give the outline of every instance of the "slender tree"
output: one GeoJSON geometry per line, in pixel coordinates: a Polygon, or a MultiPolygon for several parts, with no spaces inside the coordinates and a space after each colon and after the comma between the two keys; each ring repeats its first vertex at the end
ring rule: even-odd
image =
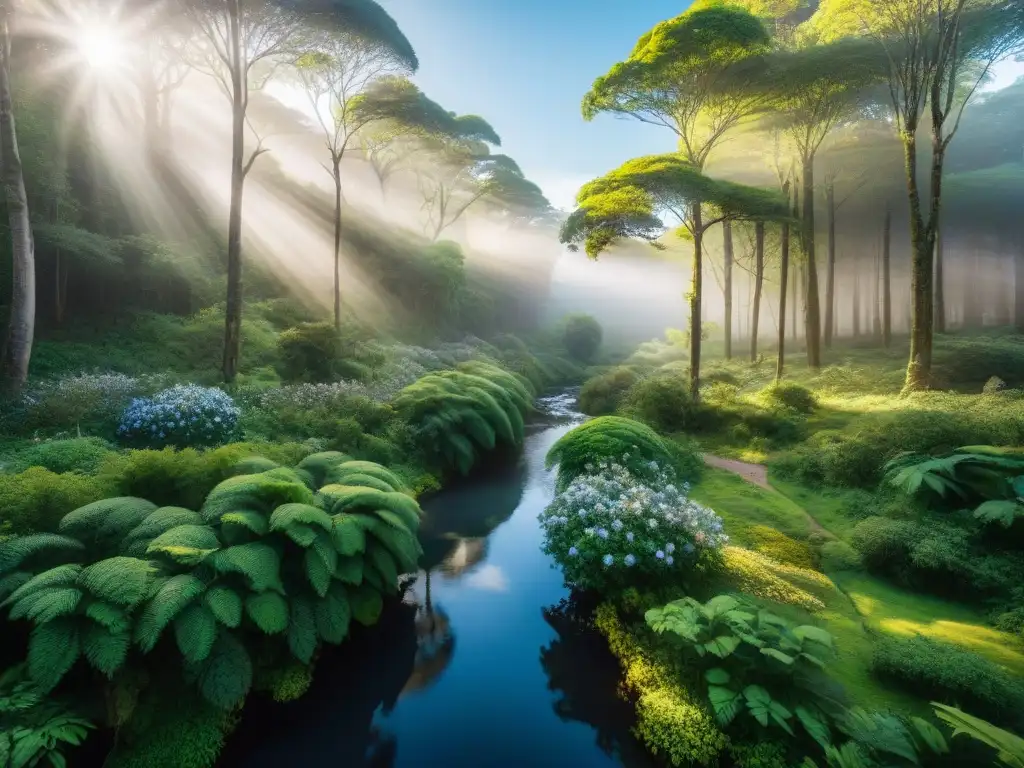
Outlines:
{"type": "Polygon", "coordinates": [[[730,220],[726,220],[722,222],[723,240],[723,270],[722,289],[724,301],[724,320],[723,324],[724,342],[724,355],[726,360],[731,360],[732,356],[733,319],[734,312],[733,301],[733,278],[734,246],[732,229],[730,220]]]}
{"type": "Polygon", "coordinates": [[[2,358],[3,389],[9,394],[15,394],[21,390],[27,379],[34,338],[36,314],[36,280],[34,242],[16,127],[11,76],[11,28],[14,15],[13,0],[1,0],[0,5],[0,175],[3,179],[11,242],[12,264],[12,288],[10,313],[2,358]]]}
{"type": "Polygon", "coordinates": [[[886,203],[883,226],[881,263],[882,281],[882,336],[883,346],[887,349],[891,346],[892,338],[892,301],[891,278],[891,243],[892,221],[891,207],[886,203]]]}
{"type": "MultiPolygon", "coordinates": [[[[790,225],[788,220],[783,220],[781,227],[780,285],[779,300],[779,312],[778,345],[776,373],[776,383],[781,382],[784,373],[786,330],[786,316],[787,284],[789,277],[790,249],[790,225]]],[[[790,196],[790,182],[787,178],[783,185],[783,195],[788,200],[790,196]]]]}
{"type": "Polygon", "coordinates": [[[934,287],[935,292],[934,307],[935,316],[934,320],[935,332],[942,334],[946,333],[946,310],[944,284],[944,239],[940,228],[936,234],[936,245],[934,287]]]}
{"type": "Polygon", "coordinates": [[[750,357],[752,363],[757,363],[760,310],[764,277],[765,247],[765,223],[758,220],[755,224],[755,260],[753,280],[753,288],[751,300],[750,357]]]}
{"type": "Polygon", "coordinates": [[[702,318],[703,240],[708,229],[723,220],[738,221],[781,220],[788,216],[788,207],[784,198],[776,192],[708,178],[677,153],[643,157],[628,161],[619,168],[585,185],[577,195],[577,208],[566,220],[562,228],[560,240],[574,249],[582,243],[589,257],[594,258],[622,237],[654,240],[664,233],[663,217],[674,219],[694,246],[691,285],[689,296],[690,388],[692,397],[699,400],[702,318]]]}
{"type": "Polygon", "coordinates": [[[194,25],[198,40],[195,60],[199,69],[212,75],[231,104],[231,132],[232,142],[227,247],[227,282],[224,349],[222,371],[225,382],[233,382],[238,372],[241,338],[242,288],[242,205],[245,180],[259,156],[267,151],[258,136],[254,148],[247,148],[248,109],[251,90],[261,88],[281,61],[295,62],[307,51],[315,48],[322,34],[348,34],[389,49],[396,59],[413,69],[419,66],[413,49],[391,17],[373,0],[219,0],[177,0],[194,25]]]}

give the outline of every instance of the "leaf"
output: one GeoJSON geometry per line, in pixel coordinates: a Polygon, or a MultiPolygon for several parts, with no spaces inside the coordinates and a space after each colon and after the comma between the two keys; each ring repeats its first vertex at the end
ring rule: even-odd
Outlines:
{"type": "Polygon", "coordinates": [[[45,552],[60,552],[64,557],[73,558],[80,556],[85,550],[84,545],[76,539],[66,536],[49,533],[43,533],[16,537],[0,542],[0,576],[18,568],[24,561],[37,554],[45,552]]]}
{"type": "Polygon", "coordinates": [[[803,641],[810,641],[824,646],[830,649],[833,649],[833,636],[827,631],[821,628],[809,625],[802,625],[792,629],[792,634],[799,639],[803,641]]]}
{"type": "Polygon", "coordinates": [[[702,608],[702,612],[705,617],[712,620],[729,612],[734,610],[740,606],[740,601],[733,597],[728,595],[718,595],[707,602],[702,608]]]}
{"type": "Polygon", "coordinates": [[[334,644],[340,644],[348,634],[352,611],[348,596],[336,588],[332,588],[325,597],[315,603],[314,609],[315,619],[318,634],[326,642],[334,644]]]}
{"type": "Polygon", "coordinates": [[[933,701],[931,704],[938,718],[953,728],[953,738],[960,734],[965,734],[997,750],[999,759],[1005,764],[1014,768],[1024,768],[1024,739],[1009,731],[1004,730],[986,721],[968,714],[956,708],[933,701]]]}
{"type": "Polygon", "coordinates": [[[1015,495],[1019,499],[1024,499],[1024,475],[1018,475],[1011,479],[1011,486],[1015,495]]]}
{"type": "Polygon", "coordinates": [[[297,503],[289,503],[277,507],[270,516],[270,530],[287,532],[290,527],[297,524],[318,527],[325,531],[330,531],[333,526],[333,519],[327,512],[313,505],[297,503]]]}
{"type": "Polygon", "coordinates": [[[124,609],[106,602],[98,601],[91,601],[85,609],[85,614],[87,618],[113,632],[128,632],[131,628],[131,619],[124,609]]]}
{"type": "Polygon", "coordinates": [[[360,526],[356,516],[343,513],[334,516],[334,527],[332,531],[332,535],[339,554],[346,556],[350,556],[363,553],[366,547],[366,535],[364,529],[360,526]]]}
{"type": "Polygon", "coordinates": [[[97,624],[88,624],[82,632],[82,653],[91,666],[110,679],[124,665],[128,651],[131,637],[129,631],[111,632],[97,624]]]}
{"type": "Polygon", "coordinates": [[[776,649],[768,647],[762,647],[759,652],[764,655],[775,659],[787,665],[793,665],[795,658],[776,649]]]}
{"type": "Polygon", "coordinates": [[[704,675],[706,681],[713,685],[719,686],[727,684],[731,678],[727,671],[719,667],[715,667],[706,671],[704,675]]]}
{"type": "Polygon", "coordinates": [[[703,645],[704,649],[720,658],[724,658],[732,654],[740,644],[740,639],[734,636],[723,635],[715,638],[709,642],[703,645]]]}
{"type": "Polygon", "coordinates": [[[377,622],[383,607],[383,599],[379,592],[365,585],[349,589],[349,599],[352,609],[353,618],[365,626],[371,626],[377,622]]]}
{"type": "Polygon", "coordinates": [[[244,646],[236,639],[226,632],[221,632],[204,661],[191,667],[198,680],[199,689],[205,699],[216,706],[225,709],[236,707],[243,702],[252,685],[252,663],[244,646]]]}
{"type": "Polygon", "coordinates": [[[206,591],[204,598],[205,603],[219,623],[231,628],[237,628],[241,622],[243,610],[243,600],[235,591],[225,586],[215,586],[206,591]]]}
{"type": "Polygon", "coordinates": [[[283,592],[279,574],[280,556],[276,550],[265,542],[252,542],[220,550],[212,555],[209,562],[218,573],[237,573],[246,577],[251,591],[260,592],[270,589],[283,592]]]}
{"type": "Polygon", "coordinates": [[[72,618],[63,618],[48,623],[37,625],[33,630],[29,638],[28,667],[31,678],[45,693],[53,689],[71,668],[79,657],[81,650],[78,626],[72,618]]]}
{"type": "Polygon", "coordinates": [[[775,722],[792,736],[793,732],[787,721],[793,715],[782,704],[773,700],[769,693],[762,686],[750,685],[744,689],[743,694],[746,700],[748,709],[760,724],[767,727],[770,721],[775,722]]]}
{"type": "Polygon", "coordinates": [[[267,533],[269,526],[267,517],[263,514],[254,510],[236,510],[227,512],[221,515],[220,520],[222,526],[237,526],[249,531],[258,537],[262,537],[267,533]]]}
{"type": "Polygon", "coordinates": [[[67,564],[52,568],[30,577],[19,587],[14,590],[2,605],[11,605],[27,595],[39,589],[47,587],[67,587],[75,585],[82,570],[82,566],[77,564],[67,564]]]}
{"type": "Polygon", "coordinates": [[[196,663],[201,662],[208,657],[217,637],[217,630],[216,621],[212,611],[203,604],[192,604],[183,610],[174,621],[175,636],[179,649],[187,662],[196,663]]]}
{"type": "Polygon", "coordinates": [[[318,640],[315,610],[310,600],[304,596],[300,595],[292,599],[288,627],[288,641],[289,647],[294,657],[304,664],[309,664],[316,649],[318,640]]]}
{"type": "Polygon", "coordinates": [[[797,706],[794,710],[795,715],[805,730],[823,749],[828,747],[831,743],[831,738],[829,729],[825,720],[821,718],[818,714],[803,706],[797,706]]]}
{"type": "Polygon", "coordinates": [[[379,546],[369,547],[367,554],[367,560],[377,571],[380,575],[386,591],[390,593],[397,590],[398,572],[394,560],[385,548],[379,546]]]}
{"type": "Polygon", "coordinates": [[[83,596],[82,592],[78,589],[70,587],[54,587],[41,589],[27,596],[14,605],[9,615],[12,620],[26,618],[37,624],[42,624],[64,616],[68,616],[76,612],[83,596]]]}
{"type": "Polygon", "coordinates": [[[150,652],[156,645],[166,626],[190,604],[205,591],[206,586],[201,580],[190,574],[180,574],[167,580],[147,603],[135,624],[134,639],[144,653],[150,652]]]}
{"type": "Polygon", "coordinates": [[[741,710],[743,697],[741,693],[725,687],[711,684],[708,689],[708,696],[717,720],[721,725],[726,726],[730,724],[741,710]]]}
{"type": "Polygon", "coordinates": [[[325,595],[331,583],[333,574],[327,568],[320,556],[312,549],[307,549],[304,554],[305,568],[307,577],[315,592],[321,597],[325,595]]]}
{"type": "Polygon", "coordinates": [[[910,721],[914,728],[919,741],[929,750],[935,754],[949,754],[949,747],[943,734],[931,723],[919,717],[911,716],[910,721]]]}
{"type": "Polygon", "coordinates": [[[251,595],[245,600],[246,611],[252,621],[266,634],[277,634],[286,630],[288,625],[289,606],[287,601],[280,594],[273,592],[265,592],[259,594],[251,595]]]}
{"type": "Polygon", "coordinates": [[[335,574],[338,579],[343,582],[354,586],[362,583],[364,571],[364,558],[360,556],[350,556],[348,557],[341,557],[338,562],[335,574]]]}
{"type": "Polygon", "coordinates": [[[130,608],[136,606],[146,598],[154,572],[153,564],[137,558],[118,556],[96,562],[83,569],[78,579],[78,584],[98,599],[130,608]]]}
{"type": "Polygon", "coordinates": [[[1008,529],[1018,517],[1024,515],[1024,507],[1015,501],[999,500],[989,500],[978,506],[974,512],[974,517],[984,523],[998,522],[1008,529]]]}

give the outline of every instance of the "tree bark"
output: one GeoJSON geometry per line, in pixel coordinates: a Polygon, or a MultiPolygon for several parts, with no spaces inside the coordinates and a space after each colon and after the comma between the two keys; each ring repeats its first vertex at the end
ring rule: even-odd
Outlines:
{"type": "Polygon", "coordinates": [[[834,315],[835,301],[836,238],[836,210],[834,182],[829,182],[826,191],[828,226],[826,294],[824,341],[825,348],[830,350],[835,330],[835,319],[834,315]]]}
{"type": "Polygon", "coordinates": [[[342,190],[340,166],[340,156],[334,159],[332,171],[335,187],[334,243],[333,264],[334,290],[333,296],[334,304],[334,319],[335,329],[341,331],[341,303],[340,270],[341,237],[342,225],[342,190]]]}
{"type": "Polygon", "coordinates": [[[1015,273],[1014,277],[1015,307],[1014,311],[1015,317],[1015,327],[1018,332],[1024,332],[1024,238],[1021,238],[1016,245],[1014,253],[1014,261],[1015,273]]]}
{"type": "Polygon", "coordinates": [[[852,281],[852,335],[855,340],[859,338],[861,334],[861,302],[859,280],[859,276],[855,271],[852,281]]]}
{"type": "Polygon", "coordinates": [[[764,275],[764,257],[765,227],[764,222],[758,221],[755,225],[755,260],[754,279],[751,314],[750,337],[751,363],[757,362],[760,309],[764,275]]]}
{"type": "Polygon", "coordinates": [[[244,137],[247,88],[246,74],[243,70],[240,34],[240,0],[228,0],[227,4],[229,24],[230,71],[232,90],[232,149],[227,251],[227,284],[224,350],[222,368],[225,383],[232,383],[237,377],[240,353],[242,296],[241,230],[242,222],[242,206],[245,176],[244,157],[244,137]]]}
{"type": "Polygon", "coordinates": [[[689,297],[690,319],[690,394],[694,402],[699,401],[700,372],[702,332],[702,302],[703,268],[702,248],[703,242],[703,225],[700,201],[691,204],[691,215],[693,226],[694,251],[691,292],[689,297]]]}
{"type": "Polygon", "coordinates": [[[10,21],[11,13],[9,2],[0,3],[0,174],[3,180],[12,246],[12,290],[9,322],[4,346],[2,364],[3,389],[10,394],[19,393],[27,380],[34,338],[36,306],[36,282],[34,244],[13,108],[13,97],[10,76],[11,54],[10,21]]]}
{"type": "Polygon", "coordinates": [[[806,291],[805,319],[807,356],[808,365],[813,369],[821,368],[821,320],[819,286],[816,261],[815,238],[814,181],[814,155],[808,155],[803,160],[802,178],[803,190],[802,244],[805,257],[806,291]]]}
{"type": "Polygon", "coordinates": [[[880,284],[881,277],[880,270],[880,254],[876,251],[873,261],[872,304],[872,332],[875,343],[881,342],[882,337],[882,332],[880,284]]]}
{"type": "MultiPolygon", "coordinates": [[[[781,229],[780,279],[778,344],[776,374],[776,383],[781,382],[784,373],[786,330],[786,311],[787,289],[790,255],[790,225],[788,221],[783,221],[781,229]]],[[[788,181],[783,185],[783,195],[789,200],[790,185],[788,181]]]]}
{"type": "Polygon", "coordinates": [[[723,236],[723,287],[724,309],[724,351],[725,359],[730,360],[732,356],[733,316],[733,267],[734,253],[731,223],[728,219],[722,222],[723,236]]]}
{"type": "Polygon", "coordinates": [[[941,126],[933,126],[929,214],[927,224],[923,217],[917,178],[917,155],[916,136],[909,129],[904,138],[905,160],[907,169],[908,195],[910,203],[911,267],[911,290],[910,351],[904,388],[910,391],[928,388],[931,376],[933,331],[933,281],[935,233],[939,218],[944,152],[941,137],[934,132],[941,130],[941,126]]]}
{"type": "Polygon", "coordinates": [[[892,340],[892,306],[891,283],[891,240],[892,220],[891,209],[887,203],[885,211],[883,230],[882,261],[882,340],[884,348],[890,348],[892,340]]]}
{"type": "Polygon", "coordinates": [[[936,332],[944,334],[946,330],[946,309],[944,291],[944,240],[940,231],[936,232],[934,288],[935,292],[934,303],[934,324],[936,332]]]}

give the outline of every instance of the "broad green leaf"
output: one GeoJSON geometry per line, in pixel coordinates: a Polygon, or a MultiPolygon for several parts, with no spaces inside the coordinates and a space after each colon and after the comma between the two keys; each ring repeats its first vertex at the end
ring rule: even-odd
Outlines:
{"type": "Polygon", "coordinates": [[[793,665],[795,658],[776,649],[768,647],[764,647],[760,649],[761,654],[775,659],[787,665],[793,665]]]}
{"type": "Polygon", "coordinates": [[[740,644],[740,639],[734,636],[723,635],[715,638],[709,642],[704,644],[704,648],[709,652],[720,658],[724,658],[732,654],[740,644]]]}
{"type": "Polygon", "coordinates": [[[731,678],[727,671],[719,667],[715,667],[706,671],[704,676],[706,681],[711,684],[720,686],[728,683],[731,678]]]}
{"type": "Polygon", "coordinates": [[[792,634],[800,640],[809,641],[822,645],[830,649],[833,649],[833,636],[828,632],[821,628],[809,625],[804,625],[796,627],[792,630],[792,634]]]}
{"type": "Polygon", "coordinates": [[[725,726],[731,723],[742,708],[743,695],[739,692],[722,686],[710,685],[708,689],[708,696],[717,720],[721,725],[725,726]]]}
{"type": "Polygon", "coordinates": [[[740,606],[740,601],[729,595],[718,595],[707,602],[703,607],[702,612],[707,619],[714,619],[724,615],[740,606]]]}
{"type": "Polygon", "coordinates": [[[805,707],[801,706],[797,706],[794,710],[795,715],[802,725],[805,730],[823,749],[828,747],[831,742],[830,732],[826,721],[816,713],[805,707]]]}

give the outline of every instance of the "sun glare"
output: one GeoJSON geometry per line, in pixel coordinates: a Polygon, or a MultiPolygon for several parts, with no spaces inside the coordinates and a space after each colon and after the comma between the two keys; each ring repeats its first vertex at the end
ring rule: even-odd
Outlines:
{"type": "Polygon", "coordinates": [[[78,49],[85,62],[92,68],[99,71],[111,71],[121,62],[126,51],[126,47],[124,42],[113,28],[106,26],[93,24],[85,26],[78,35],[77,40],[78,49]]]}

